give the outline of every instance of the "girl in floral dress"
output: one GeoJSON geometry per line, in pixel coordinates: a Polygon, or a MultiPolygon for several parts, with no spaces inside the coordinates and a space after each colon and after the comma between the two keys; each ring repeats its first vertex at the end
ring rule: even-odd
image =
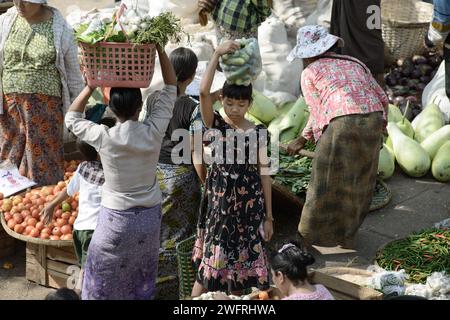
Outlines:
{"type": "Polygon", "coordinates": [[[212,155],[214,159],[208,172],[200,213],[197,238],[192,258],[198,268],[197,278],[192,293],[193,298],[207,291],[225,291],[236,294],[254,286],[265,290],[269,285],[267,261],[263,241],[269,241],[273,233],[273,222],[271,200],[271,185],[270,176],[261,171],[268,163],[267,144],[262,142],[267,130],[262,126],[257,126],[243,118],[252,101],[252,86],[238,86],[225,83],[220,100],[226,114],[224,117],[213,111],[212,103],[213,99],[210,90],[216,68],[221,55],[233,52],[239,48],[239,42],[227,41],[217,48],[200,85],[200,102],[202,119],[208,130],[207,135],[214,135],[214,143],[226,141],[223,150],[212,155]],[[231,133],[243,139],[244,143],[235,144],[235,140],[224,136],[231,133]],[[222,155],[221,159],[214,158],[222,155]]]}

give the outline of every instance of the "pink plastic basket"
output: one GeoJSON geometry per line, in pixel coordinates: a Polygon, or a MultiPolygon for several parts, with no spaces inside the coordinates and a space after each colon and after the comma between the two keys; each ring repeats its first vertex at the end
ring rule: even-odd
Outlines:
{"type": "Polygon", "coordinates": [[[145,88],[149,86],[154,73],[154,69],[156,52],[156,48],[154,44],[139,44],[106,42],[101,42],[95,45],[80,42],[82,66],[85,74],[88,85],[100,87],[116,87],[145,88]]]}

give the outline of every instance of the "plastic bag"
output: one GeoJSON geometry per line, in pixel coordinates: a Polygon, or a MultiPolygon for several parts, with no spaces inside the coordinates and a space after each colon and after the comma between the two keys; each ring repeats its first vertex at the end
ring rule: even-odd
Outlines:
{"type": "Polygon", "coordinates": [[[263,66],[263,71],[255,83],[254,88],[262,92],[284,92],[290,94],[295,97],[294,102],[300,96],[300,81],[303,68],[303,63],[300,58],[290,63],[285,59],[292,49],[288,39],[286,29],[284,23],[276,17],[271,16],[258,28],[258,40],[263,66]]]}
{"type": "Polygon", "coordinates": [[[405,287],[404,283],[408,276],[404,269],[399,271],[391,271],[381,272],[374,275],[370,280],[370,286],[378,290],[380,290],[387,295],[403,295],[405,291],[405,287]]]}
{"type": "Polygon", "coordinates": [[[248,39],[240,39],[236,41],[241,44],[241,48],[232,54],[226,54],[221,57],[220,61],[220,65],[229,83],[237,85],[243,85],[247,86],[251,84],[253,80],[256,80],[262,69],[262,62],[258,43],[255,38],[250,38],[248,39]]]}
{"type": "Polygon", "coordinates": [[[450,122],[449,121],[450,115],[450,99],[446,96],[445,83],[445,61],[442,61],[441,65],[433,78],[429,84],[425,88],[422,95],[422,105],[425,107],[434,101],[435,104],[439,106],[444,115],[446,123],[450,122]]]}

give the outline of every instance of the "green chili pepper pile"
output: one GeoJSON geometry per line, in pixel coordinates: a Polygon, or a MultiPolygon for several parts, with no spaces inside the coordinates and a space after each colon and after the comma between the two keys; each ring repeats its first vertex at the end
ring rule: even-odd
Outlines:
{"type": "MultiPolygon", "coordinates": [[[[280,184],[288,188],[295,194],[298,196],[304,196],[307,190],[311,176],[312,160],[306,157],[298,156],[291,156],[283,154],[280,154],[279,158],[280,162],[280,166],[279,171],[275,177],[275,181],[280,184]]],[[[305,146],[305,150],[314,151],[315,149],[315,145],[309,142],[305,146]]]]}
{"type": "Polygon", "coordinates": [[[387,270],[397,271],[403,268],[410,277],[408,281],[416,283],[424,283],[428,277],[434,272],[440,272],[444,271],[450,275],[450,229],[445,229],[433,228],[431,229],[423,230],[413,234],[404,239],[394,241],[385,246],[382,251],[378,252],[376,259],[379,266],[387,270]]]}

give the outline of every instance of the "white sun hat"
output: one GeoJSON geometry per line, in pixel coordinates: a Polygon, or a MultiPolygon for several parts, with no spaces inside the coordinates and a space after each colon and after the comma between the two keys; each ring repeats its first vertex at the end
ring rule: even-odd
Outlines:
{"type": "Polygon", "coordinates": [[[28,2],[38,4],[47,4],[47,0],[23,0],[24,2],[28,2]]]}
{"type": "Polygon", "coordinates": [[[297,33],[297,44],[287,57],[287,61],[291,62],[296,59],[312,58],[320,55],[324,53],[332,47],[338,42],[340,47],[344,47],[344,40],[341,38],[330,34],[326,28],[322,26],[318,25],[312,25],[308,26],[305,26],[299,29],[297,33]]]}

